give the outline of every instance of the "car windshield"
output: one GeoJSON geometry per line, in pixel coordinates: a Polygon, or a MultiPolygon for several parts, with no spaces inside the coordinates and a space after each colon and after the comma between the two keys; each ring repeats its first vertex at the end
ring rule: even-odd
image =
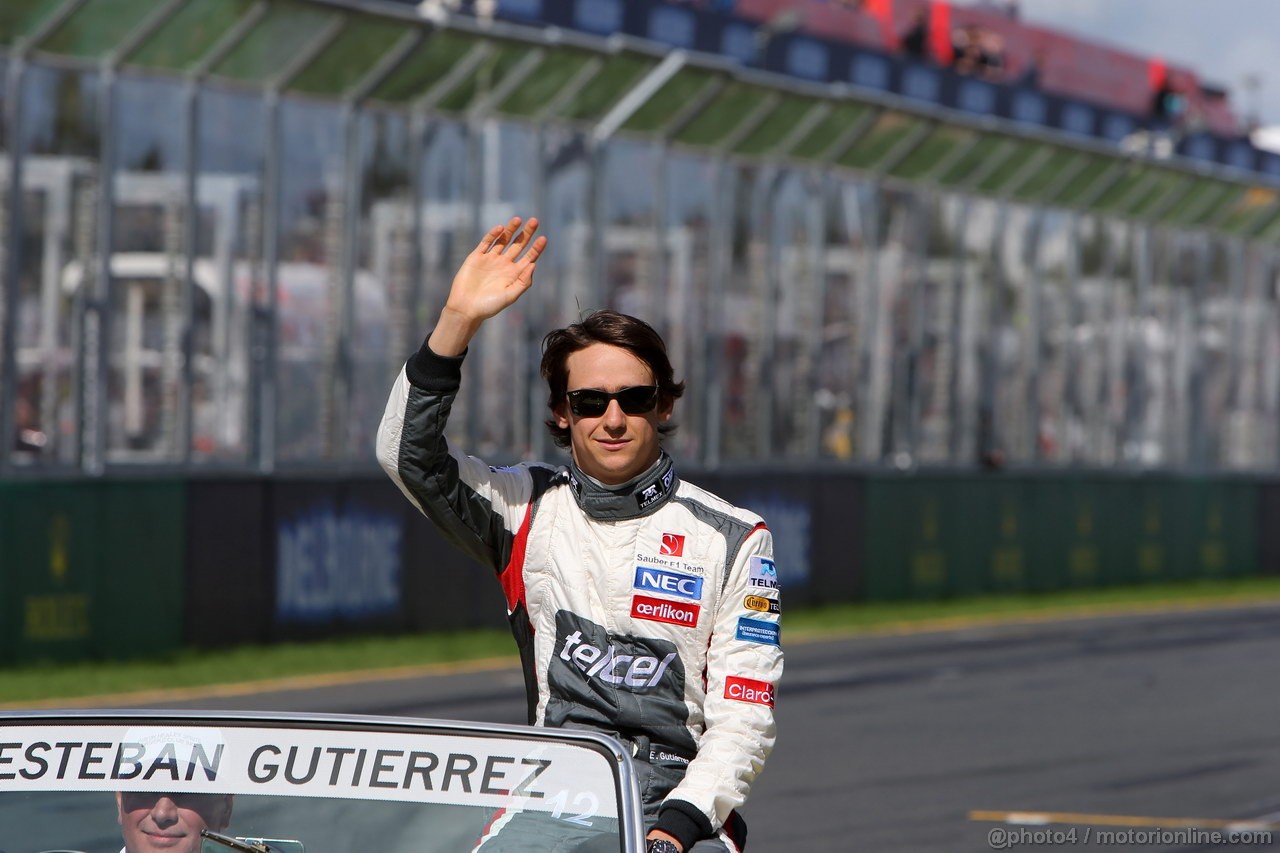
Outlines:
{"type": "Polygon", "coordinates": [[[0,853],[39,853],[43,851],[94,853],[218,853],[229,850],[278,850],[293,853],[422,853],[483,849],[535,851],[627,851],[640,849],[639,802],[628,758],[611,739],[591,733],[355,717],[319,719],[207,715],[55,716],[0,716],[0,853]]]}

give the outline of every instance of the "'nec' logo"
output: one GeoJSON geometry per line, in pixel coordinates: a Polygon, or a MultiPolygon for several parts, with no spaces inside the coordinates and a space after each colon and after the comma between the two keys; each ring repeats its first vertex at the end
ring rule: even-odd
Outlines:
{"type": "Polygon", "coordinates": [[[682,556],[683,548],[685,537],[681,535],[669,533],[663,533],[660,549],[660,554],[667,556],[682,556]]]}
{"type": "Polygon", "coordinates": [[[703,578],[642,567],[637,567],[634,584],[635,588],[693,599],[701,599],[703,578]]]}

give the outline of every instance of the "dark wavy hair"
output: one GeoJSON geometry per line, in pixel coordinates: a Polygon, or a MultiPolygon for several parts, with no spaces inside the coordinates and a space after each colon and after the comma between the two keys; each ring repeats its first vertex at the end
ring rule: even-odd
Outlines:
{"type": "MultiPolygon", "coordinates": [[[[548,405],[554,416],[545,421],[555,444],[563,449],[570,446],[570,430],[557,425],[554,414],[566,401],[568,377],[567,359],[573,353],[597,343],[607,344],[625,349],[649,367],[659,388],[659,408],[670,404],[683,395],[685,384],[673,380],[674,373],[663,339],[653,327],[638,318],[608,309],[601,309],[591,313],[575,324],[549,332],[543,339],[540,372],[549,385],[548,405]]],[[[668,423],[659,425],[659,434],[666,435],[675,430],[675,426],[668,423]]]]}

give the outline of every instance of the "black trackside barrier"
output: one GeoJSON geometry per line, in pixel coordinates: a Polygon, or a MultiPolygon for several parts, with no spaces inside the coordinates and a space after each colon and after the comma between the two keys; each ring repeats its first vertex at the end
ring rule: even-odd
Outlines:
{"type": "Polygon", "coordinates": [[[1280,574],[1280,482],[1265,482],[1258,487],[1257,517],[1258,559],[1258,569],[1260,573],[1271,575],[1280,574]]]}
{"type": "Polygon", "coordinates": [[[812,579],[808,602],[817,605],[845,603],[863,599],[866,569],[864,544],[869,532],[866,528],[865,478],[849,471],[815,478],[815,503],[810,543],[812,579]]]}
{"type": "Polygon", "coordinates": [[[274,546],[266,536],[273,527],[269,497],[270,481],[260,478],[238,480],[195,480],[188,484],[186,513],[187,523],[184,640],[189,645],[207,648],[266,642],[271,636],[272,595],[270,566],[274,565],[274,546]]]}
{"type": "Polygon", "coordinates": [[[416,631],[452,631],[482,628],[501,628],[506,626],[504,593],[494,570],[465,554],[442,536],[431,522],[397,492],[405,511],[405,565],[404,580],[405,597],[412,619],[412,628],[416,631]]]}
{"type": "Polygon", "coordinates": [[[812,476],[793,474],[720,475],[681,471],[682,477],[731,503],[748,509],[763,518],[773,536],[773,558],[776,563],[783,596],[788,606],[803,606],[813,602],[815,590],[821,588],[814,574],[814,535],[818,497],[817,484],[812,476]]]}
{"type": "Polygon", "coordinates": [[[272,640],[296,640],[336,634],[405,631],[412,623],[404,594],[406,502],[389,480],[364,479],[276,481],[271,488],[271,522],[265,531],[272,562],[272,640]]]}
{"type": "Polygon", "coordinates": [[[362,478],[270,480],[256,478],[195,481],[189,485],[184,641],[199,648],[306,639],[346,634],[446,631],[505,626],[503,592],[494,572],[447,542],[386,477],[371,475],[362,478]]]}
{"type": "Polygon", "coordinates": [[[864,541],[862,475],[851,472],[820,473],[816,472],[776,473],[772,471],[726,477],[720,481],[721,496],[762,516],[773,535],[775,556],[784,598],[790,606],[815,606],[852,601],[862,588],[864,567],[864,541]]]}
{"type": "MultiPolygon", "coordinates": [[[[203,477],[184,482],[101,481],[0,484],[0,663],[154,655],[180,646],[215,647],[360,634],[435,632],[506,627],[504,593],[494,572],[448,543],[387,478],[374,474],[324,478],[203,477]]],[[[681,477],[764,517],[771,529],[786,608],[842,603],[934,598],[1280,574],[1280,480],[1106,472],[974,472],[764,468],[709,474],[682,467],[681,477]]]]}

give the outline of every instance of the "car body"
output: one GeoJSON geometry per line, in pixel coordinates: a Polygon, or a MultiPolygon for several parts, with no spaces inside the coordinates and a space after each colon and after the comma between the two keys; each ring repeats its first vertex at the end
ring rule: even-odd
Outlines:
{"type": "Polygon", "coordinates": [[[531,813],[546,830],[523,846],[526,850],[642,851],[641,801],[629,755],[617,741],[601,733],[378,716],[147,711],[41,711],[0,713],[0,851],[7,853],[139,853],[162,849],[178,853],[218,853],[233,850],[303,853],[454,853],[472,850],[500,815],[515,811],[531,813]],[[160,798],[192,808],[192,820],[148,817],[142,813],[160,798]],[[141,847],[127,845],[121,835],[139,814],[147,832],[141,847]],[[220,817],[200,822],[198,802],[219,802],[220,817]]]}

